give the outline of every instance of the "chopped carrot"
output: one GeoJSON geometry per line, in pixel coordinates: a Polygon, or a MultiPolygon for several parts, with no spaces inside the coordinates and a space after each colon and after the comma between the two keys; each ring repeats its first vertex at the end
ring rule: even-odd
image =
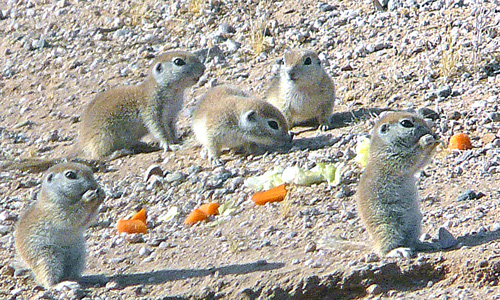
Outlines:
{"type": "Polygon", "coordinates": [[[464,133],[460,133],[453,135],[450,139],[448,147],[448,148],[454,150],[466,150],[471,149],[473,148],[470,139],[468,135],[464,133]]]}
{"type": "Polygon", "coordinates": [[[142,223],[146,223],[146,212],[144,208],[143,208],[133,216],[130,220],[140,220],[144,222],[142,223]]]}
{"type": "Polygon", "coordinates": [[[252,197],[252,201],[254,201],[256,205],[263,205],[267,203],[274,202],[279,202],[283,201],[287,193],[286,186],[286,184],[283,184],[268,190],[255,193],[252,197]]]}
{"type": "Polygon", "coordinates": [[[134,219],[126,220],[120,219],[117,224],[117,228],[118,232],[124,232],[129,234],[136,233],[143,233],[143,234],[147,233],[147,226],[142,220],[134,219]]]}
{"type": "Polygon", "coordinates": [[[208,217],[208,215],[199,209],[194,209],[186,218],[184,222],[184,223],[188,225],[192,225],[198,222],[206,220],[208,217]]]}
{"type": "Polygon", "coordinates": [[[218,209],[220,205],[221,204],[214,202],[210,202],[212,203],[208,203],[201,205],[198,209],[210,216],[219,214],[218,209]]]}

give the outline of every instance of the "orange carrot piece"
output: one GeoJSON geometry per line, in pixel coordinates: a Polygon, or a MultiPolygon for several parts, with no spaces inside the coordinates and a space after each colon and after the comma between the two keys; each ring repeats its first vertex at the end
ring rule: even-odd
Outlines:
{"type": "Polygon", "coordinates": [[[208,203],[201,205],[198,209],[200,210],[206,214],[210,216],[219,214],[218,209],[220,205],[221,204],[214,202],[210,202],[212,203],[208,203]]]}
{"type": "Polygon", "coordinates": [[[208,215],[199,209],[194,209],[186,218],[184,222],[184,223],[188,225],[192,225],[198,222],[206,220],[208,217],[208,215]]]}
{"type": "Polygon", "coordinates": [[[464,133],[460,133],[453,135],[450,139],[448,147],[448,148],[454,150],[464,150],[473,149],[472,144],[470,139],[468,135],[464,133]]]}
{"type": "Polygon", "coordinates": [[[117,224],[117,228],[118,232],[124,232],[129,234],[138,233],[143,233],[143,234],[147,233],[147,227],[145,223],[141,220],[133,219],[128,220],[120,219],[117,224]]]}
{"type": "Polygon", "coordinates": [[[144,208],[143,208],[138,212],[131,218],[129,219],[132,220],[139,220],[144,221],[142,222],[146,224],[146,212],[144,208]]]}
{"type": "Polygon", "coordinates": [[[268,190],[255,193],[252,197],[252,201],[254,201],[256,205],[263,205],[267,203],[274,202],[279,202],[283,201],[287,193],[286,186],[286,184],[283,184],[268,190]]]}

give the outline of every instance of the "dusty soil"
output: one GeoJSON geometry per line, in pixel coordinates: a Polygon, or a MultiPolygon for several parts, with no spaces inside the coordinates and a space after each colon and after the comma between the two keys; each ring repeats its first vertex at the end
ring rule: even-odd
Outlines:
{"type": "Polygon", "coordinates": [[[108,195],[96,224],[88,229],[88,262],[81,288],[44,291],[29,275],[14,267],[15,254],[13,236],[15,222],[39,189],[42,174],[0,170],[0,299],[51,299],[55,298],[120,299],[348,299],[364,298],[445,299],[500,299],[498,275],[500,271],[499,224],[500,118],[498,114],[500,19],[497,1],[427,1],[418,5],[408,1],[390,1],[387,11],[378,11],[371,1],[331,1],[323,5],[312,1],[257,2],[253,1],[72,1],[39,1],[7,0],[0,4],[0,160],[9,161],[30,157],[51,158],[67,155],[77,140],[79,116],[84,106],[98,93],[117,85],[137,83],[143,80],[152,58],[163,51],[180,48],[193,52],[218,46],[222,51],[214,58],[208,56],[206,76],[186,94],[185,108],[179,119],[182,147],[171,153],[158,152],[121,158],[110,163],[107,171],[95,174],[108,195]],[[295,128],[294,146],[288,153],[271,153],[246,157],[230,152],[223,154],[224,166],[215,168],[199,156],[200,149],[189,129],[189,112],[211,84],[229,82],[261,96],[277,67],[275,62],[287,47],[311,48],[319,52],[338,89],[335,112],[347,112],[361,108],[388,107],[394,109],[429,107],[440,114],[435,126],[445,143],[453,133],[464,132],[472,136],[474,149],[460,152],[439,151],[419,176],[424,239],[436,239],[439,227],[444,227],[460,241],[456,247],[433,253],[420,253],[413,259],[382,259],[371,253],[368,237],[357,216],[354,194],[361,169],[353,159],[358,137],[368,134],[374,121],[373,117],[325,132],[295,128]],[[248,198],[254,192],[243,185],[244,180],[278,166],[313,167],[317,162],[346,163],[340,186],[324,184],[291,187],[287,201],[256,207],[248,198]],[[182,224],[190,210],[208,201],[233,204],[235,210],[228,216],[220,216],[192,227],[182,224]],[[121,236],[115,229],[117,219],[125,218],[143,206],[148,212],[148,233],[141,236],[121,236]],[[155,163],[168,175],[154,184],[144,180],[146,170],[155,163]],[[459,202],[459,195],[469,189],[484,196],[459,202]],[[165,221],[163,217],[173,205],[181,211],[174,219],[165,221]]]}

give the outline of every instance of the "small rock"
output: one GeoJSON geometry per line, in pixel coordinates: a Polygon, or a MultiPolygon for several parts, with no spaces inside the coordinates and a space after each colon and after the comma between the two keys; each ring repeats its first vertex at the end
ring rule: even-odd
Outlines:
{"type": "Polygon", "coordinates": [[[223,23],[219,25],[219,32],[222,34],[231,34],[236,33],[236,31],[234,27],[226,23],[223,23]]]}
{"type": "Polygon", "coordinates": [[[105,288],[108,290],[118,289],[121,286],[117,283],[119,282],[113,281],[108,281],[110,282],[106,283],[105,288]]]}
{"type": "Polygon", "coordinates": [[[159,165],[152,165],[146,170],[144,178],[145,183],[146,182],[148,182],[152,175],[156,175],[160,177],[163,177],[164,175],[163,171],[159,165]]]}
{"type": "Polygon", "coordinates": [[[498,223],[494,223],[491,227],[491,231],[499,231],[500,229],[500,223],[496,222],[498,223]]]}
{"type": "Polygon", "coordinates": [[[473,200],[482,198],[485,194],[481,192],[477,193],[471,190],[467,190],[458,195],[457,200],[457,201],[461,202],[459,201],[473,200]]]}
{"type": "Polygon", "coordinates": [[[181,181],[182,182],[186,177],[186,175],[184,173],[180,172],[173,172],[175,173],[170,173],[165,176],[165,181],[169,183],[181,181]]]}
{"type": "Polygon", "coordinates": [[[382,293],[383,292],[381,287],[380,286],[376,284],[371,284],[366,290],[367,293],[371,295],[377,295],[382,293]]]}
{"type": "Polygon", "coordinates": [[[5,235],[11,232],[12,230],[12,226],[2,225],[0,225],[0,235],[5,235]]]}
{"type": "Polygon", "coordinates": [[[480,268],[484,268],[488,266],[489,264],[487,260],[483,260],[479,262],[479,266],[480,268]]]}
{"type": "Polygon", "coordinates": [[[459,243],[457,239],[445,228],[444,227],[440,227],[438,233],[438,242],[441,248],[444,249],[448,249],[454,247],[459,243]]]}
{"type": "Polygon", "coordinates": [[[321,11],[326,12],[333,11],[335,8],[336,7],[327,3],[320,3],[318,6],[321,11]]]}
{"type": "Polygon", "coordinates": [[[142,234],[128,234],[125,236],[125,240],[130,243],[134,244],[135,243],[142,243],[144,242],[144,238],[143,238],[142,234]]]}
{"type": "Polygon", "coordinates": [[[304,251],[305,253],[312,252],[316,251],[317,248],[315,243],[313,242],[309,242],[311,243],[307,244],[304,251]]]}
{"type": "Polygon", "coordinates": [[[493,122],[500,122],[500,113],[498,112],[490,112],[486,114],[487,119],[492,121],[493,122]]]}
{"type": "Polygon", "coordinates": [[[150,255],[152,251],[149,249],[145,247],[141,247],[139,250],[139,255],[142,256],[148,256],[150,255]]]}

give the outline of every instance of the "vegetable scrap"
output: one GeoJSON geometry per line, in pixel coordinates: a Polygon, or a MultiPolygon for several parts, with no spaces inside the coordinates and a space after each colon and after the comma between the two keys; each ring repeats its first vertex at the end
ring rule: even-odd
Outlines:
{"type": "Polygon", "coordinates": [[[283,184],[265,191],[256,192],[252,197],[252,201],[254,201],[256,205],[264,205],[268,203],[275,202],[280,202],[284,200],[287,194],[286,184],[283,184]]]}
{"type": "Polygon", "coordinates": [[[117,228],[118,232],[122,232],[130,234],[136,233],[140,233],[144,234],[147,233],[146,214],[146,212],[144,208],[143,208],[128,220],[120,219],[117,223],[117,228]]]}

